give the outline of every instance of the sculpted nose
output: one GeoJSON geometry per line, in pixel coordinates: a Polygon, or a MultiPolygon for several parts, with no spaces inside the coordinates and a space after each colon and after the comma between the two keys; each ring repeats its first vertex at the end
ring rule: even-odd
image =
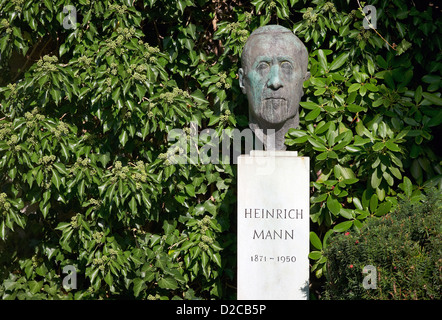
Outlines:
{"type": "Polygon", "coordinates": [[[273,66],[272,67],[269,74],[269,79],[267,83],[267,86],[272,89],[275,90],[276,90],[282,87],[283,85],[279,75],[279,66],[277,65],[273,66]]]}

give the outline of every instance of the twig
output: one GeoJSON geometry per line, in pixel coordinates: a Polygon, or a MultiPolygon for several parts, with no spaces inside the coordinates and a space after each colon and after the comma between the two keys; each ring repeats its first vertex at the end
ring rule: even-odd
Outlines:
{"type": "Polygon", "coordinates": [[[359,0],[357,0],[359,7],[362,11],[363,16],[364,14],[364,18],[367,22],[369,27],[376,32],[377,35],[381,37],[381,39],[389,45],[392,49],[396,51],[396,50],[395,46],[393,46],[377,31],[373,26],[371,22],[372,21],[369,21],[367,17],[363,11],[363,8],[362,8],[360,3],[359,0]]]}
{"type": "Polygon", "coordinates": [[[155,30],[157,37],[158,44],[160,48],[161,50],[162,48],[162,39],[163,39],[165,38],[161,36],[157,27],[156,21],[153,22],[155,30]]]}

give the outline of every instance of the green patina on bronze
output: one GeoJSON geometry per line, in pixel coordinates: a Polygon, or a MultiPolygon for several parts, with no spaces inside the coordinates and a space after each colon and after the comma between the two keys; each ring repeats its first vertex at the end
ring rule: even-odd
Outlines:
{"type": "Polygon", "coordinates": [[[242,67],[239,71],[240,88],[247,95],[249,103],[249,125],[256,135],[264,144],[266,150],[285,150],[284,137],[289,128],[296,128],[299,124],[299,103],[303,93],[302,85],[304,81],[308,79],[310,75],[307,71],[308,61],[308,53],[303,43],[288,29],[278,25],[271,25],[258,28],[252,33],[246,42],[241,59],[242,67]],[[275,141],[267,141],[266,133],[270,128],[275,130],[275,141]]]}

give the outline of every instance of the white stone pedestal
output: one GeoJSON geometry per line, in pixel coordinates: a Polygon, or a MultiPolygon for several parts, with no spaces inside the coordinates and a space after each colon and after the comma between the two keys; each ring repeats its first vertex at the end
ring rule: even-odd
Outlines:
{"type": "Polygon", "coordinates": [[[251,151],[250,155],[241,155],[238,159],[238,244],[237,255],[238,267],[237,298],[241,300],[301,300],[308,299],[309,270],[309,157],[297,157],[297,152],[289,151],[251,151]]]}

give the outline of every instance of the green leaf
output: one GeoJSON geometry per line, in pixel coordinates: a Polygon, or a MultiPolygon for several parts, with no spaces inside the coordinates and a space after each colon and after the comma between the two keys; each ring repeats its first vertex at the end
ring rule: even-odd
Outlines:
{"type": "Polygon", "coordinates": [[[135,197],[132,196],[130,201],[129,203],[129,207],[131,210],[132,215],[135,215],[136,214],[138,210],[137,211],[137,206],[135,197]]]}
{"type": "Polygon", "coordinates": [[[342,206],[337,199],[334,199],[330,194],[327,199],[327,207],[335,216],[338,215],[342,207],[342,206]]]}
{"type": "Polygon", "coordinates": [[[373,151],[377,152],[382,150],[384,148],[385,144],[384,142],[378,142],[374,144],[372,148],[373,148],[373,151]]]}
{"type": "Polygon", "coordinates": [[[311,231],[310,234],[310,241],[311,243],[316,249],[321,250],[322,250],[322,245],[321,241],[318,236],[317,236],[315,232],[311,231]]]}
{"type": "Polygon", "coordinates": [[[360,83],[355,83],[351,85],[350,86],[348,90],[349,93],[356,91],[361,87],[360,83]]]}
{"type": "Polygon", "coordinates": [[[9,176],[13,181],[17,173],[17,167],[13,167],[15,168],[11,168],[8,173],[9,176]]]}
{"type": "Polygon", "coordinates": [[[58,163],[53,163],[53,165],[59,172],[60,173],[63,175],[68,175],[68,171],[66,169],[64,164],[60,162],[56,162],[58,163]]]}
{"type": "Polygon", "coordinates": [[[407,197],[411,197],[412,193],[412,185],[411,180],[407,177],[405,176],[403,180],[402,189],[407,197]]]}
{"type": "Polygon", "coordinates": [[[307,121],[311,121],[317,118],[319,115],[321,111],[321,108],[318,107],[316,108],[311,111],[305,116],[305,120],[307,121]]]}
{"type": "Polygon", "coordinates": [[[221,102],[225,100],[227,96],[226,91],[224,90],[219,90],[216,94],[218,98],[219,98],[221,102]]]}
{"type": "Polygon", "coordinates": [[[55,229],[58,230],[63,230],[71,226],[71,224],[67,222],[63,222],[59,223],[55,229]]]}
{"type": "Polygon", "coordinates": [[[158,282],[158,286],[163,289],[168,289],[173,290],[178,288],[178,286],[177,282],[173,277],[168,276],[161,278],[158,282]]]}
{"type": "Polygon", "coordinates": [[[135,108],[135,106],[136,106],[134,101],[132,100],[127,100],[126,103],[127,106],[129,111],[133,112],[135,108]]]}
{"type": "Polygon", "coordinates": [[[404,39],[402,39],[402,40],[398,46],[397,45],[396,51],[396,55],[400,55],[407,50],[412,46],[412,44],[404,39]]]}
{"type": "Polygon", "coordinates": [[[319,203],[325,201],[327,198],[327,194],[325,193],[320,194],[318,197],[312,197],[311,199],[312,203],[319,203]]]}
{"type": "Polygon", "coordinates": [[[95,284],[96,287],[99,287],[101,283],[101,281],[99,275],[99,268],[94,268],[90,275],[90,280],[91,284],[95,284]],[[98,279],[97,277],[98,275],[98,279]]]}
{"type": "Polygon", "coordinates": [[[43,285],[43,281],[40,281],[38,282],[34,280],[30,280],[32,281],[28,281],[28,284],[30,291],[31,294],[35,294],[39,292],[40,292],[41,289],[43,285]]]}
{"type": "Polygon", "coordinates": [[[5,50],[8,44],[10,37],[7,33],[6,35],[1,38],[0,41],[0,51],[2,54],[5,50]]]}
{"type": "Polygon", "coordinates": [[[330,70],[332,71],[339,68],[347,61],[349,54],[350,53],[346,52],[341,54],[334,60],[333,61],[330,66],[330,70]]]}
{"type": "Polygon", "coordinates": [[[100,161],[100,162],[104,168],[107,164],[110,160],[110,153],[108,152],[104,153],[103,153],[98,156],[98,161],[100,161]]]}
{"type": "Polygon", "coordinates": [[[201,255],[201,259],[202,267],[205,268],[209,260],[207,253],[203,251],[201,255]]]}
{"type": "Polygon", "coordinates": [[[376,188],[376,194],[379,200],[380,201],[384,201],[385,197],[385,188],[376,188]]]}
{"type": "Polygon", "coordinates": [[[376,168],[373,172],[371,176],[371,184],[372,188],[378,188],[382,180],[382,176],[379,176],[378,173],[378,168],[376,168]]]}
{"type": "Polygon", "coordinates": [[[357,179],[355,174],[351,168],[341,166],[341,165],[338,164],[334,166],[334,172],[335,178],[340,179],[344,179],[344,181],[350,179],[357,179]]]}
{"type": "Polygon", "coordinates": [[[44,192],[43,193],[43,203],[47,203],[49,200],[51,196],[51,191],[49,190],[51,189],[47,190],[44,192]]]}
{"type": "MultiPolygon", "coordinates": [[[[124,84],[123,89],[123,96],[125,96],[131,86],[132,82],[133,81],[129,80],[124,84]]],[[[133,110],[131,108],[130,105],[128,109],[131,111],[133,110]]]]}
{"type": "Polygon", "coordinates": [[[141,100],[142,100],[144,96],[147,91],[147,88],[139,84],[134,85],[136,86],[136,94],[140,101],[141,100]]]}
{"type": "MultiPolygon", "coordinates": [[[[312,110],[317,108],[318,106],[318,104],[314,102],[308,101],[304,102],[300,102],[300,105],[304,108],[312,110]]],[[[290,131],[293,130],[297,130],[295,129],[290,129],[290,131]]]]}
{"type": "Polygon", "coordinates": [[[415,102],[418,103],[420,102],[422,98],[423,90],[421,85],[420,85],[416,88],[415,92],[414,97],[415,102]]]}
{"type": "Polygon", "coordinates": [[[203,205],[206,211],[212,214],[212,215],[216,215],[216,210],[217,208],[215,204],[210,200],[206,200],[203,205]]]}
{"type": "Polygon", "coordinates": [[[321,49],[319,49],[318,52],[318,59],[319,63],[323,70],[327,70],[327,61],[326,56],[323,50],[321,49]]]}
{"type": "Polygon", "coordinates": [[[379,90],[380,89],[376,86],[370,83],[367,83],[364,85],[369,91],[374,92],[378,92],[379,90]]]}
{"type": "Polygon", "coordinates": [[[302,137],[307,136],[307,133],[306,132],[302,130],[290,128],[288,132],[289,136],[294,137],[302,137]]]}
{"type": "Polygon", "coordinates": [[[113,99],[116,104],[118,100],[119,100],[120,96],[120,91],[121,91],[120,87],[118,87],[112,91],[112,99],[113,99]]]}
{"type": "Polygon", "coordinates": [[[348,107],[347,107],[349,111],[355,113],[365,110],[365,108],[361,106],[358,106],[354,104],[349,104],[348,107]]]}
{"type": "Polygon", "coordinates": [[[51,179],[53,186],[54,184],[59,191],[60,188],[61,183],[62,185],[62,181],[60,176],[58,172],[54,169],[52,169],[52,179],[51,179]]]}
{"type": "Polygon", "coordinates": [[[326,89],[327,88],[318,88],[314,93],[315,96],[321,96],[325,93],[326,89]]]}
{"type": "Polygon", "coordinates": [[[322,256],[322,252],[318,251],[313,251],[309,253],[308,257],[311,259],[315,260],[319,260],[322,256]]]}
{"type": "Polygon", "coordinates": [[[185,187],[186,193],[191,197],[195,197],[195,187],[191,184],[187,184],[185,187]]]}
{"type": "Polygon", "coordinates": [[[128,140],[128,136],[127,131],[123,130],[124,131],[120,134],[119,139],[120,142],[123,147],[124,147],[128,140]]]}
{"type": "Polygon", "coordinates": [[[425,99],[429,101],[435,105],[440,106],[442,106],[442,98],[441,98],[434,94],[426,92],[423,92],[422,94],[425,99]]]}
{"type": "Polygon", "coordinates": [[[323,152],[319,154],[316,158],[316,160],[321,161],[325,160],[325,158],[326,160],[328,156],[328,152],[323,152]]]}
{"type": "Polygon", "coordinates": [[[395,89],[395,86],[391,70],[390,70],[384,73],[384,79],[387,84],[391,89],[395,89]]]}
{"type": "Polygon", "coordinates": [[[146,287],[145,281],[144,280],[139,278],[135,278],[133,281],[134,287],[133,289],[135,297],[139,297],[138,296],[142,290],[144,290],[146,287]]]}
{"type": "Polygon", "coordinates": [[[370,199],[369,206],[371,212],[374,213],[376,210],[378,206],[378,196],[375,194],[373,194],[370,199]]]}
{"type": "Polygon", "coordinates": [[[45,83],[49,80],[49,76],[50,75],[47,74],[43,75],[43,76],[39,78],[38,82],[40,86],[40,90],[42,88],[45,83]]]}
{"type": "Polygon", "coordinates": [[[105,282],[110,286],[112,286],[113,282],[113,278],[111,272],[112,271],[108,271],[105,277],[104,278],[105,282]]]}
{"type": "Polygon", "coordinates": [[[386,147],[390,150],[396,152],[400,152],[401,150],[398,145],[393,142],[392,140],[388,140],[385,144],[386,147]]]}
{"type": "Polygon", "coordinates": [[[117,106],[119,110],[123,109],[124,105],[124,103],[122,99],[118,99],[116,103],[117,106]]]}
{"type": "Polygon", "coordinates": [[[63,43],[60,47],[59,51],[59,55],[60,57],[66,53],[69,49],[69,46],[66,45],[66,43],[63,43]]]}
{"type": "Polygon", "coordinates": [[[342,232],[347,230],[353,225],[353,221],[345,221],[336,225],[333,229],[336,232],[342,232]]]}
{"type": "Polygon", "coordinates": [[[48,0],[44,0],[44,3],[47,8],[51,11],[52,11],[52,1],[48,0]]]}
{"type": "Polygon", "coordinates": [[[182,0],[178,0],[177,2],[177,6],[181,13],[182,15],[184,11],[184,10],[186,7],[187,6],[186,1],[182,0]]]}
{"type": "Polygon", "coordinates": [[[422,81],[429,84],[439,84],[441,80],[441,77],[438,75],[428,74],[422,77],[422,81]]]}
{"type": "Polygon", "coordinates": [[[68,148],[64,143],[60,143],[60,145],[62,153],[64,160],[68,160],[69,158],[69,153],[68,148]]]}
{"type": "Polygon", "coordinates": [[[215,262],[219,267],[223,266],[221,264],[221,257],[219,253],[214,253],[212,256],[212,260],[215,261],[215,262]]]}
{"type": "Polygon", "coordinates": [[[220,116],[211,116],[209,122],[208,126],[212,126],[217,123],[219,122],[220,118],[220,116]]]}
{"type": "Polygon", "coordinates": [[[79,199],[83,199],[85,188],[85,179],[82,179],[78,185],[77,189],[79,197],[81,198],[79,199]]]}
{"type": "Polygon", "coordinates": [[[371,60],[373,59],[367,59],[367,68],[370,75],[373,75],[375,71],[375,66],[373,61],[371,60]]]}
{"type": "Polygon", "coordinates": [[[390,172],[398,179],[402,179],[402,175],[399,169],[395,167],[389,167],[390,172]]]}
{"type": "Polygon", "coordinates": [[[350,220],[354,218],[353,215],[352,210],[348,209],[341,208],[340,213],[341,216],[345,218],[350,220]]]}
{"type": "MultiPolygon", "coordinates": [[[[324,88],[326,87],[326,82],[324,78],[311,77],[310,79],[311,85],[312,83],[315,87],[324,88]]],[[[312,102],[308,102],[303,104],[307,105],[307,106],[312,104],[312,102]]],[[[315,104],[316,106],[318,105],[316,104],[315,104]]],[[[312,109],[311,107],[310,109],[312,109]]]]}
{"type": "Polygon", "coordinates": [[[142,139],[144,140],[149,133],[150,129],[150,124],[149,120],[145,120],[145,123],[142,129],[141,135],[142,133],[142,139]]]}
{"type": "Polygon", "coordinates": [[[374,213],[377,216],[382,216],[390,212],[392,205],[390,202],[383,202],[376,210],[374,213]]]}
{"type": "Polygon", "coordinates": [[[176,220],[175,223],[169,223],[166,219],[163,223],[163,228],[165,235],[167,235],[172,234],[175,229],[176,224],[176,220]]]}
{"type": "Polygon", "coordinates": [[[320,142],[312,137],[308,137],[308,140],[311,144],[315,150],[323,152],[327,151],[327,148],[320,142]]]}
{"type": "Polygon", "coordinates": [[[383,175],[383,177],[387,182],[390,186],[393,186],[394,182],[394,180],[392,176],[386,171],[384,171],[382,175],[383,175]]]}
{"type": "Polygon", "coordinates": [[[6,236],[6,227],[5,220],[2,220],[1,224],[0,225],[0,238],[3,240],[5,240],[6,236]]]}

